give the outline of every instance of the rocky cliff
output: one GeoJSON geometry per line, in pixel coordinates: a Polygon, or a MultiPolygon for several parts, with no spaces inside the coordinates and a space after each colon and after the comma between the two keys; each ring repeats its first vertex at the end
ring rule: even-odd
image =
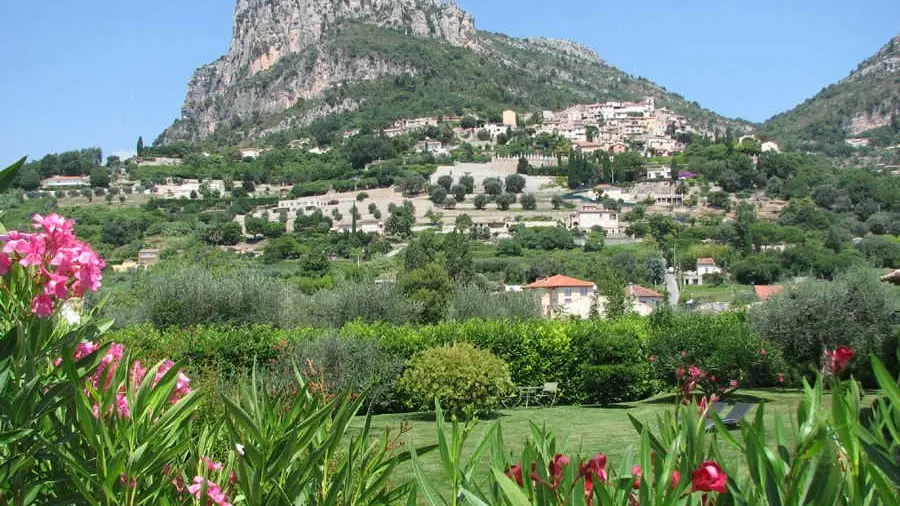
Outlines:
{"type": "Polygon", "coordinates": [[[762,127],[762,134],[797,143],[812,143],[817,144],[842,143],[844,138],[859,135],[869,130],[891,124],[892,119],[900,114],[900,87],[897,82],[900,77],[900,36],[895,36],[875,54],[861,63],[845,78],[827,87],[815,96],[794,109],[771,118],[762,127]]]}
{"type": "Polygon", "coordinates": [[[197,70],[190,83],[181,118],[159,137],[158,142],[203,141],[215,134],[216,143],[231,144],[304,127],[327,116],[333,130],[365,125],[376,129],[398,118],[428,115],[458,115],[473,111],[496,111],[510,107],[521,109],[559,109],[578,102],[605,100],[637,100],[654,95],[660,107],[669,107],[693,120],[703,129],[738,125],[652,83],[627,74],[605,63],[593,50],[574,42],[544,38],[522,39],[476,31],[473,18],[449,0],[237,0],[231,48],[224,57],[197,70]]]}
{"type": "Polygon", "coordinates": [[[220,126],[238,124],[255,115],[282,112],[299,101],[317,96],[336,83],[372,79],[382,75],[415,72],[386,58],[356,58],[340,53],[325,54],[318,50],[323,38],[339,25],[351,21],[362,22],[393,29],[409,36],[435,39],[455,46],[472,47],[477,43],[473,18],[453,3],[440,0],[238,0],[234,15],[233,38],[229,52],[220,59],[197,70],[189,84],[181,119],[162,136],[162,140],[202,140],[220,126]],[[291,72],[277,72],[279,65],[290,68],[291,72]],[[279,75],[266,78],[266,73],[279,75]]]}

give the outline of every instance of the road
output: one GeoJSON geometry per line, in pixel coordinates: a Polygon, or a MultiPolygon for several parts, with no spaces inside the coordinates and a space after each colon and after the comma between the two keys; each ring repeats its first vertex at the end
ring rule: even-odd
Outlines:
{"type": "Polygon", "coordinates": [[[680,299],[680,292],[679,287],[677,282],[677,278],[676,274],[667,272],[665,276],[665,281],[669,299],[669,305],[676,308],[680,299]]]}

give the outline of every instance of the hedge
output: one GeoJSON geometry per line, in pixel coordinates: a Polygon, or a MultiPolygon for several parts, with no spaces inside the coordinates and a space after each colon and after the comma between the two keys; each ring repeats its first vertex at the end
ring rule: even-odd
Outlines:
{"type": "Polygon", "coordinates": [[[226,383],[236,374],[248,371],[255,364],[267,365],[290,359],[286,350],[292,343],[334,337],[375,343],[384,354],[405,363],[417,353],[427,349],[457,342],[468,342],[501,358],[508,364],[513,382],[521,386],[539,386],[546,382],[559,382],[561,401],[566,402],[616,402],[653,394],[659,384],[672,384],[671,372],[656,364],[657,377],[651,376],[648,360],[649,355],[670,356],[686,351],[706,368],[727,371],[748,385],[765,386],[774,384],[778,372],[785,372],[780,351],[754,334],[743,317],[731,314],[717,316],[671,315],[665,319],[633,317],[613,321],[601,320],[570,321],[473,320],[457,323],[443,323],[427,326],[351,323],[336,331],[304,328],[287,330],[263,325],[240,326],[203,326],[155,330],[149,326],[132,327],[114,333],[111,339],[126,344],[151,360],[166,357],[185,362],[188,367],[216,370],[226,383]],[[622,374],[630,380],[615,379],[616,392],[602,393],[604,379],[622,374]],[[767,347],[768,354],[764,357],[758,352],[767,347]]]}

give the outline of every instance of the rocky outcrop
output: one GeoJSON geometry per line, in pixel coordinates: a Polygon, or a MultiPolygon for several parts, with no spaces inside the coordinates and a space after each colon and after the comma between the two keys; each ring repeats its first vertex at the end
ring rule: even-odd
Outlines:
{"type": "Polygon", "coordinates": [[[416,72],[390,60],[367,57],[355,59],[341,53],[320,51],[320,46],[331,28],[344,22],[363,22],[394,29],[411,36],[437,39],[456,46],[473,47],[478,43],[473,18],[453,3],[443,0],[238,0],[235,11],[232,43],[228,53],[220,59],[197,70],[190,83],[181,118],[159,138],[164,143],[180,140],[201,141],[222,124],[233,125],[251,120],[254,115],[280,113],[302,100],[319,96],[323,91],[340,82],[366,80],[390,74],[416,72]]]}

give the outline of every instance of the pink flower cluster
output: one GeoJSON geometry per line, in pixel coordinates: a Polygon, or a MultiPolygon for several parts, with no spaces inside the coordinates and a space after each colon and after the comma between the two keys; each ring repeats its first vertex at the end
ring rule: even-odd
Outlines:
{"type": "Polygon", "coordinates": [[[201,494],[205,482],[206,490],[206,494],[210,502],[211,503],[220,506],[232,506],[224,492],[217,484],[200,476],[195,476],[193,480],[193,484],[187,487],[187,491],[196,498],[201,500],[201,494]]]}
{"type": "Polygon", "coordinates": [[[96,292],[101,287],[102,273],[105,263],[87,244],[75,238],[73,230],[74,222],[55,214],[44,216],[36,213],[33,217],[33,227],[38,231],[34,233],[9,232],[8,236],[0,237],[0,242],[4,243],[0,252],[0,276],[6,275],[12,267],[14,262],[24,268],[35,268],[35,282],[41,289],[34,295],[31,305],[31,312],[42,319],[52,315],[56,300],[65,300],[71,297],[82,297],[86,291],[96,292]]]}
{"type": "MultiPolygon", "coordinates": [[[[125,352],[124,345],[112,343],[107,350],[98,366],[87,381],[95,391],[107,391],[125,352]]],[[[169,401],[174,404],[191,393],[190,380],[183,372],[179,370],[175,388],[169,401]]],[[[131,413],[124,384],[116,394],[116,412],[120,418],[131,418],[131,413]]],[[[99,345],[85,340],[77,346],[73,355],[75,361],[81,360],[99,349],[99,345]]],[[[145,377],[147,370],[139,361],[135,361],[129,372],[129,379],[134,386],[138,387],[145,377]]],[[[158,369],[152,385],[154,389],[166,372],[173,368],[175,364],[170,360],[165,360],[158,369]]],[[[100,418],[100,407],[96,403],[93,407],[94,416],[100,418]]],[[[57,359],[54,364],[59,366],[63,359],[57,359]]]]}

